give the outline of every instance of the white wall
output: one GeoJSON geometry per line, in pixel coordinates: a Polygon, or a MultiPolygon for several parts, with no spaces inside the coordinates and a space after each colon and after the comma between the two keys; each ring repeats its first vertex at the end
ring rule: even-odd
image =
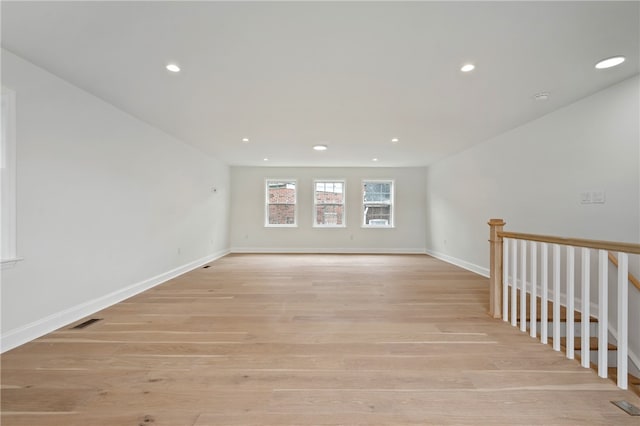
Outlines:
{"type": "Polygon", "coordinates": [[[238,252],[344,252],[377,253],[425,253],[425,168],[287,168],[265,167],[231,167],[231,209],[232,213],[231,228],[231,250],[238,252]],[[361,227],[361,181],[366,178],[395,179],[395,229],[373,229],[361,227]],[[268,228],[264,227],[265,195],[265,182],[266,178],[296,178],[298,182],[298,228],[268,228]],[[313,228],[313,182],[315,178],[346,179],[347,196],[346,201],[346,228],[313,228]]]}
{"type": "Polygon", "coordinates": [[[2,50],[2,84],[16,91],[17,127],[17,199],[18,255],[25,258],[15,266],[2,271],[2,343],[5,350],[38,336],[223,254],[228,250],[229,169],[226,165],[8,52],[2,50]],[[215,195],[209,190],[213,185],[219,190],[215,195]]]}
{"type": "MultiPolygon", "coordinates": [[[[639,243],[640,239],[640,79],[636,76],[534,121],[496,137],[469,150],[439,162],[427,169],[427,251],[458,263],[471,265],[478,271],[487,273],[489,259],[487,222],[489,218],[503,218],[508,222],[505,229],[520,232],[639,243]],[[580,191],[605,190],[606,204],[580,204],[580,191]]],[[[632,289],[629,300],[630,324],[640,324],[640,293],[632,289]]],[[[640,327],[633,327],[629,337],[634,353],[640,355],[640,327]]]]}
{"type": "Polygon", "coordinates": [[[427,169],[427,249],[452,256],[486,268],[488,264],[488,219],[493,217],[506,219],[506,229],[524,232],[632,242],[640,242],[639,82],[639,78],[635,77],[442,161],[427,169]],[[606,204],[580,204],[580,191],[605,190],[606,204]]]}

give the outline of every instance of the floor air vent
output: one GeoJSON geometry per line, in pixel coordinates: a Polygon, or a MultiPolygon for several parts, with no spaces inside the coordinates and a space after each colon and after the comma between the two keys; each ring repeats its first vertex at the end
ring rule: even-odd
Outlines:
{"type": "Polygon", "coordinates": [[[634,405],[626,401],[611,401],[613,404],[617,406],[628,414],[632,416],[640,416],[640,409],[634,405]]]}
{"type": "Polygon", "coordinates": [[[71,328],[72,329],[83,329],[103,319],[99,318],[91,318],[71,328]]]}

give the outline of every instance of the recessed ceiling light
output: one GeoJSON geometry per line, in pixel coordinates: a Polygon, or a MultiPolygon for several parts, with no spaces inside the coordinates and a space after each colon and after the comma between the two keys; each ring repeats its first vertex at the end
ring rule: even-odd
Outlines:
{"type": "Polygon", "coordinates": [[[392,138],[391,140],[392,144],[393,142],[394,144],[399,142],[399,139],[397,138],[392,138]]]}
{"type": "Polygon", "coordinates": [[[626,57],[622,56],[615,56],[605,59],[604,59],[598,62],[595,66],[596,69],[604,69],[613,67],[618,65],[624,62],[626,57]]]}
{"type": "Polygon", "coordinates": [[[242,138],[242,142],[244,143],[248,143],[249,142],[249,138],[242,138]]]}
{"type": "Polygon", "coordinates": [[[377,162],[378,160],[378,158],[373,158],[372,160],[373,162],[377,162]]]}
{"type": "Polygon", "coordinates": [[[537,101],[547,101],[550,95],[548,92],[542,92],[534,95],[534,99],[537,101]]]}
{"type": "Polygon", "coordinates": [[[180,67],[178,65],[171,63],[166,66],[166,69],[172,72],[176,73],[180,71],[180,67]]]}
{"type": "Polygon", "coordinates": [[[328,149],[328,147],[329,146],[320,144],[318,145],[314,145],[313,148],[314,150],[319,151],[324,151],[328,149]]]}
{"type": "Polygon", "coordinates": [[[471,64],[466,64],[462,66],[460,70],[463,72],[469,72],[475,69],[475,65],[471,64]]]}

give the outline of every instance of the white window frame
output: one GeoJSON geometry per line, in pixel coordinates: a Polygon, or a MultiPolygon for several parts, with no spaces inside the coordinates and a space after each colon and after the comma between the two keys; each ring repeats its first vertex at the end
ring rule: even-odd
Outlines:
{"type": "Polygon", "coordinates": [[[267,178],[264,185],[265,191],[265,212],[264,217],[265,223],[264,227],[275,228],[290,228],[297,227],[298,221],[298,184],[297,179],[283,178],[267,178]],[[292,183],[295,185],[294,194],[294,224],[269,224],[269,207],[272,203],[269,202],[269,183],[292,183]]]}
{"type": "Polygon", "coordinates": [[[346,228],[346,179],[315,179],[313,182],[313,189],[312,193],[313,199],[313,228],[346,228]],[[343,196],[341,206],[342,204],[342,224],[317,224],[317,206],[322,205],[329,204],[327,203],[317,203],[316,194],[317,183],[338,183],[342,184],[342,192],[343,196]]]}
{"type": "Polygon", "coordinates": [[[1,128],[2,133],[0,137],[0,198],[2,205],[0,212],[0,262],[3,268],[14,266],[17,261],[22,260],[17,255],[16,210],[16,94],[14,90],[1,86],[1,128]]]}
{"type": "Polygon", "coordinates": [[[361,225],[362,228],[380,229],[389,229],[395,227],[395,179],[362,179],[361,186],[361,216],[362,220],[361,225]],[[387,183],[391,185],[390,192],[390,217],[389,224],[377,225],[366,224],[366,210],[364,198],[365,196],[365,192],[364,188],[366,183],[387,183]]]}

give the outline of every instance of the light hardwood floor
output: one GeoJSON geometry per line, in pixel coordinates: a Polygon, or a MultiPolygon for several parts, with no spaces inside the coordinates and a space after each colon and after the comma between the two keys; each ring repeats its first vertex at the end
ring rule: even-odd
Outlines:
{"type": "Polygon", "coordinates": [[[640,420],[629,416],[609,402],[624,399],[639,405],[638,397],[606,380],[506,324],[488,317],[488,280],[424,255],[231,255],[91,316],[103,319],[80,331],[66,327],[2,355],[2,425],[173,426],[240,425],[398,425],[640,425],[640,420]]]}

